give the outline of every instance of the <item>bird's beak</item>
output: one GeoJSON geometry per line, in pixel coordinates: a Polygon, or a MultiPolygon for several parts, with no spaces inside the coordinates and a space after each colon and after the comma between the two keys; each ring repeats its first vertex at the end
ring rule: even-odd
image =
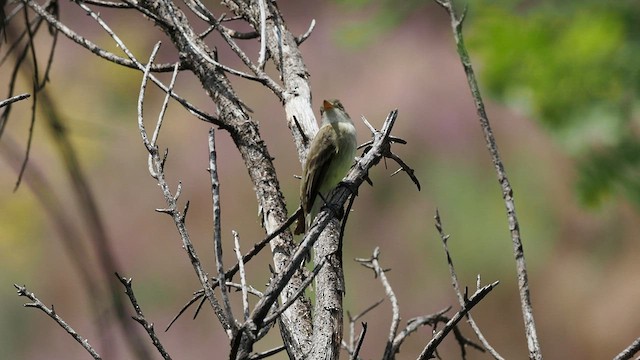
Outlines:
{"type": "Polygon", "coordinates": [[[323,102],[323,108],[324,110],[328,110],[334,108],[334,107],[329,101],[325,100],[323,102]]]}

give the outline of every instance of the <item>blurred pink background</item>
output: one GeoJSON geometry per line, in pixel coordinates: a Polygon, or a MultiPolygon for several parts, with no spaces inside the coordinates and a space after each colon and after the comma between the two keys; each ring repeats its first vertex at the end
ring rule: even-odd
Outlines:
{"type": "MultiPolygon", "coordinates": [[[[303,34],[313,18],[317,29],[301,47],[310,75],[315,109],[324,98],[340,98],[356,123],[361,144],[371,136],[359,118],[361,114],[378,127],[392,108],[400,109],[394,133],[409,142],[393,150],[415,169],[424,189],[420,193],[405,175],[389,176],[398,167],[393,163],[381,164],[370,173],[375,187],[362,186],[345,235],[346,310],[356,314],[384,296],[384,291],[371,272],[350,259],[370,256],[376,246],[381,248],[381,261],[399,299],[403,327],[408,319],[458,305],[451,287],[445,256],[432,219],[439,208],[461,283],[473,290],[477,273],[485,284],[499,279],[500,285],[472,312],[489,342],[507,359],[521,359],[527,356],[512,250],[503,201],[455,47],[445,11],[430,3],[365,47],[351,48],[339,44],[340,29],[355,19],[364,18],[370,10],[348,9],[330,2],[279,1],[290,30],[303,34]]],[[[487,100],[488,111],[514,191],[528,265],[534,312],[542,349],[546,359],[600,359],[613,357],[640,335],[640,320],[637,316],[640,223],[637,210],[621,199],[596,210],[583,210],[575,198],[573,162],[546,132],[517,109],[502,106],[487,100]]],[[[224,358],[228,350],[225,334],[207,305],[194,322],[190,311],[166,334],[163,329],[199,285],[170,218],[153,210],[164,206],[162,195],[147,170],[147,157],[137,129],[135,109],[141,74],[98,59],[61,36],[48,89],[67,118],[68,128],[96,197],[124,276],[131,277],[138,299],[148,319],[154,323],[167,350],[175,359],[224,358]]],[[[0,354],[3,359],[85,359],[89,357],[78,344],[42,312],[21,307],[28,299],[17,297],[12,283],[24,284],[89,340],[105,358],[124,359],[130,356],[119,338],[112,348],[101,347],[81,283],[54,227],[25,183],[16,193],[11,192],[17,175],[4,159],[0,166],[0,354]]],[[[211,238],[211,207],[207,157],[207,125],[191,116],[176,103],[171,103],[159,144],[169,150],[167,173],[174,187],[182,180],[182,201],[191,200],[187,224],[197,251],[211,275],[215,270],[211,238]]],[[[225,258],[227,267],[234,263],[232,230],[238,230],[244,251],[264,235],[258,220],[255,197],[243,164],[227,133],[217,130],[225,258]]],[[[290,213],[297,207],[299,163],[282,107],[268,89],[231,76],[239,96],[252,109],[275,164],[290,213]]],[[[146,60],[155,42],[162,39],[161,62],[175,61],[176,55],[167,39],[136,13],[101,10],[103,16],[142,62],[146,60]]],[[[63,201],[58,206],[82,228],[72,190],[45,127],[38,121],[28,172],[37,169],[45,174],[63,201]]],[[[388,300],[363,319],[369,326],[361,355],[367,359],[382,355],[391,315],[388,300]]],[[[75,5],[63,2],[60,16],[69,26],[104,47],[117,51],[110,37],[75,5]]],[[[30,102],[17,103],[5,134],[24,148],[29,124],[30,102]]],[[[215,109],[192,74],[180,74],[176,91],[212,114],[215,109]]],[[[415,358],[430,338],[430,328],[423,328],[407,341],[397,358],[415,358]]],[[[247,266],[252,284],[261,290],[268,279],[269,257],[265,254],[247,266]]],[[[147,124],[154,123],[163,95],[151,87],[145,105],[147,124]]],[[[215,35],[209,43],[218,47],[221,62],[240,69],[242,65],[215,35]]],[[[442,358],[460,358],[456,343],[448,338],[441,349],[442,358]]],[[[263,350],[280,344],[276,332],[257,346],[263,350]]],[[[257,58],[257,43],[249,41],[246,48],[252,58],[257,58]]],[[[488,355],[469,349],[469,359],[489,359],[488,355]]],[[[0,75],[0,84],[5,84],[9,76],[6,63],[0,75]]],[[[22,81],[17,92],[31,92],[30,86],[22,81]]],[[[462,330],[470,339],[476,339],[466,323],[462,330]]]]}

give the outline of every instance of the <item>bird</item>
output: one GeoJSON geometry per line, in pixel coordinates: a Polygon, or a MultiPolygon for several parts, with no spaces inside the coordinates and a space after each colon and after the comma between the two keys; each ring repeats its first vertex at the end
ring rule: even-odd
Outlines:
{"type": "Polygon", "coordinates": [[[306,160],[303,169],[302,180],[300,186],[300,198],[302,211],[293,234],[303,234],[323,206],[331,191],[344,177],[354,162],[357,146],[356,129],[350,117],[339,100],[334,99],[323,101],[320,111],[322,119],[321,127],[311,142],[306,160]]]}

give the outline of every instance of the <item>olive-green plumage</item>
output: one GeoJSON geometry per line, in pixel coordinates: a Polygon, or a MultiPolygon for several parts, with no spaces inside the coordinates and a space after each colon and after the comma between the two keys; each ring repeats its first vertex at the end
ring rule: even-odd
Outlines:
{"type": "Polygon", "coordinates": [[[302,234],[311,223],[323,205],[332,189],[342,180],[353,163],[357,146],[355,127],[339,100],[324,100],[321,108],[322,122],[321,127],[311,143],[303,171],[300,193],[301,205],[304,214],[298,221],[294,234],[302,234]]]}

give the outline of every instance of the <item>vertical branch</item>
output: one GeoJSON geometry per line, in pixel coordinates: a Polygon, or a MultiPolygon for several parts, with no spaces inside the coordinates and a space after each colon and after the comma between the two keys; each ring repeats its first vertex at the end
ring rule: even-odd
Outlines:
{"type": "Polygon", "coordinates": [[[386,294],[391,303],[392,309],[392,318],[387,341],[382,359],[393,359],[395,355],[393,346],[399,325],[400,319],[400,311],[397,298],[385,274],[390,269],[384,269],[380,266],[379,259],[380,251],[379,247],[376,247],[370,259],[355,259],[364,266],[370,268],[375,272],[375,276],[380,279],[386,294]]]}
{"type": "Polygon", "coordinates": [[[187,202],[182,213],[177,209],[177,201],[179,197],[181,189],[181,185],[179,184],[175,195],[173,195],[165,179],[164,168],[167,152],[161,158],[157,145],[151,144],[144,123],[143,112],[144,96],[147,84],[150,77],[150,73],[151,67],[161,43],[157,43],[154,47],[148,63],[145,69],[141,83],[137,106],[138,127],[144,145],[148,152],[151,159],[149,163],[149,171],[151,175],[157,182],[161,189],[167,205],[167,209],[158,209],[157,211],[169,214],[172,218],[180,236],[182,241],[183,247],[187,253],[198,278],[204,290],[205,295],[219,320],[225,330],[229,330],[231,326],[228,322],[224,312],[216,298],[210,281],[207,274],[203,270],[199,259],[192,245],[185,223],[186,214],[189,206],[189,202],[187,202]]]}
{"type": "Polygon", "coordinates": [[[249,311],[248,295],[245,271],[243,257],[240,251],[239,237],[237,232],[234,230],[232,232],[234,239],[234,249],[236,256],[238,264],[240,276],[241,284],[242,297],[243,311],[243,320],[247,321],[249,317],[250,309],[249,311]]]}
{"type": "Polygon", "coordinates": [[[220,215],[221,211],[219,190],[220,186],[217,169],[217,156],[215,146],[215,138],[214,129],[210,128],[208,137],[209,155],[209,169],[211,180],[212,203],[213,209],[213,229],[214,247],[217,269],[217,278],[222,297],[225,315],[230,328],[226,329],[230,338],[236,333],[237,329],[232,311],[227,289],[225,278],[225,274],[222,256],[221,223],[220,215]]]}
{"type": "Polygon", "coordinates": [[[469,55],[464,44],[462,32],[462,27],[467,9],[458,17],[451,0],[435,0],[449,13],[457,50],[460,60],[465,72],[485,139],[501,188],[506,208],[509,227],[517,269],[517,273],[521,306],[523,316],[530,359],[543,359],[536,331],[528,281],[528,276],[522,241],[520,235],[520,228],[516,212],[513,191],[500,156],[497,145],[483,102],[469,55]]]}

